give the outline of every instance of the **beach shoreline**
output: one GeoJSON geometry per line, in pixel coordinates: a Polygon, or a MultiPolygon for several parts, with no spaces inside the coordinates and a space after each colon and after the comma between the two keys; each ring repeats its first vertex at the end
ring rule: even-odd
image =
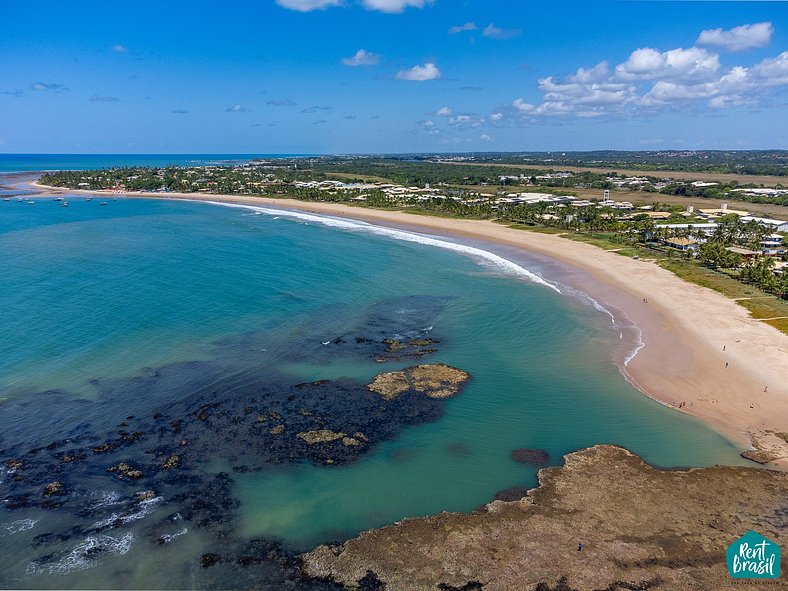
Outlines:
{"type": "Polygon", "coordinates": [[[788,471],[788,443],[775,434],[788,431],[788,335],[750,317],[747,310],[715,291],[688,283],[652,262],[624,257],[586,243],[569,240],[557,235],[518,230],[489,221],[417,215],[401,210],[383,210],[339,204],[259,197],[197,193],[97,192],[50,187],[33,182],[32,187],[57,194],[81,194],[108,197],[184,200],[271,207],[356,220],[406,230],[480,241],[521,251],[557,262],[568,271],[563,283],[622,313],[641,330],[644,346],[626,367],[625,372],[635,387],[656,401],[701,419],[743,449],[755,448],[757,460],[769,467],[788,471]]]}

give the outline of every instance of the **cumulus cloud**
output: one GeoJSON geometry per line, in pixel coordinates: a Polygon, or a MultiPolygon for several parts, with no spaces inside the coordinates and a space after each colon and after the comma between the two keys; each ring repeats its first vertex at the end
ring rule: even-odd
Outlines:
{"type": "MultiPolygon", "coordinates": [[[[523,98],[517,98],[502,110],[528,119],[544,116],[561,116],[596,117],[608,115],[631,115],[643,110],[648,112],[663,109],[710,108],[724,108],[763,103],[780,87],[788,86],[788,51],[748,66],[738,65],[725,68],[720,63],[719,55],[705,48],[691,47],[662,51],[652,48],[635,49],[624,62],[612,68],[605,60],[591,67],[582,67],[564,77],[550,76],[538,80],[538,88],[542,96],[542,102],[528,102],[523,98]]],[[[721,31],[732,35],[728,48],[754,44],[751,34],[746,44],[741,38],[756,25],[751,25],[745,32],[721,31]]],[[[699,38],[707,42],[714,37],[704,31],[699,38]]],[[[761,32],[759,44],[768,36],[761,32]]],[[[487,121],[496,122],[491,115],[487,121]]]]}
{"type": "Polygon", "coordinates": [[[246,112],[250,112],[248,111],[252,110],[240,104],[235,104],[225,109],[226,112],[241,113],[246,112]]]}
{"type": "Polygon", "coordinates": [[[715,47],[734,52],[743,51],[762,47],[770,43],[774,29],[771,22],[760,22],[762,23],[747,24],[735,27],[729,30],[723,30],[722,28],[712,29],[702,31],[696,41],[696,45],[715,47]]]}
{"type": "Polygon", "coordinates": [[[402,13],[407,7],[422,8],[427,4],[431,4],[433,0],[362,0],[362,4],[366,9],[378,11],[386,13],[402,13]]]}
{"type": "Polygon", "coordinates": [[[342,0],[276,0],[276,3],[280,6],[287,9],[302,12],[307,12],[324,9],[342,4],[342,0]]]}
{"type": "MultiPolygon", "coordinates": [[[[375,11],[387,13],[401,13],[407,8],[411,7],[416,8],[422,8],[426,5],[432,3],[432,0],[360,0],[360,3],[365,9],[375,11]]],[[[337,6],[345,6],[346,4],[341,0],[276,0],[277,4],[284,8],[301,12],[310,12],[316,10],[321,10],[337,6]]]]}
{"type": "Polygon", "coordinates": [[[534,111],[535,105],[524,101],[521,97],[513,101],[512,106],[518,111],[522,113],[530,113],[534,111]]]}
{"type": "Polygon", "coordinates": [[[56,83],[49,83],[37,82],[30,85],[30,89],[36,91],[43,92],[47,91],[60,92],[70,90],[62,84],[56,83]]]}
{"type": "Polygon", "coordinates": [[[88,100],[91,102],[117,102],[121,99],[113,96],[104,96],[94,95],[88,100]]]}
{"type": "Polygon", "coordinates": [[[716,75],[720,68],[719,56],[704,49],[695,47],[685,49],[679,48],[663,52],[650,48],[641,48],[632,52],[627,61],[616,67],[616,76],[623,80],[639,80],[674,79],[701,81],[711,79],[716,75]]]}
{"type": "Polygon", "coordinates": [[[348,58],[344,58],[341,62],[345,65],[353,67],[360,66],[370,66],[379,64],[380,59],[379,55],[368,52],[362,48],[357,51],[354,55],[348,58]]]}
{"type": "Polygon", "coordinates": [[[487,134],[483,134],[479,136],[479,140],[483,141],[484,142],[488,142],[492,141],[493,138],[487,134]]]}
{"type": "Polygon", "coordinates": [[[467,22],[462,25],[452,26],[449,30],[449,34],[457,34],[463,32],[469,31],[473,31],[478,29],[477,25],[473,22],[467,22]]]}
{"type": "Polygon", "coordinates": [[[453,114],[453,110],[450,106],[446,106],[437,110],[435,113],[437,116],[448,117],[452,115],[453,114]]]}
{"type": "Polygon", "coordinates": [[[497,27],[491,22],[483,31],[484,36],[489,38],[502,40],[506,39],[510,39],[517,36],[521,33],[521,29],[505,29],[497,27]]]}
{"type": "Polygon", "coordinates": [[[434,63],[425,63],[423,66],[417,65],[409,69],[400,71],[396,74],[396,78],[400,80],[417,81],[427,81],[437,79],[441,77],[441,72],[434,63]]]}
{"type": "Polygon", "coordinates": [[[128,53],[129,49],[125,46],[121,44],[116,44],[111,47],[112,51],[116,53],[128,53]]]}

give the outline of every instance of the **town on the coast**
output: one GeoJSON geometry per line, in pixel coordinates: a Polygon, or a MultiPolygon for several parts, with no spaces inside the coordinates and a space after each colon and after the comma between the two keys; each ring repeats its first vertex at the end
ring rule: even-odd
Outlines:
{"type": "MultiPolygon", "coordinates": [[[[779,297],[788,297],[788,217],[780,213],[788,201],[788,183],[781,176],[757,176],[761,172],[772,172],[772,166],[753,167],[738,176],[728,173],[736,167],[721,168],[725,172],[717,175],[702,164],[683,172],[662,173],[652,170],[614,172],[557,165],[550,159],[542,159],[525,170],[510,161],[434,156],[401,157],[334,157],[261,159],[235,164],[101,169],[93,171],[64,171],[43,175],[42,184],[89,191],[209,194],[286,198],[420,212],[466,218],[491,219],[527,230],[565,234],[576,239],[602,241],[599,245],[626,255],[686,260],[779,297]]],[[[782,330],[783,312],[778,309],[763,314],[782,330]]],[[[630,161],[623,166],[636,167],[630,161]]]]}

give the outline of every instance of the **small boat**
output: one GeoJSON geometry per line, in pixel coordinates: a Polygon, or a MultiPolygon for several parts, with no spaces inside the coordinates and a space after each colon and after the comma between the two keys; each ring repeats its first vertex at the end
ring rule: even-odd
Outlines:
{"type": "Polygon", "coordinates": [[[100,206],[106,206],[109,204],[106,202],[102,202],[101,201],[100,206]]]}
{"type": "Polygon", "coordinates": [[[64,201],[64,198],[62,197],[57,197],[53,200],[58,201],[64,201]]]}
{"type": "Polygon", "coordinates": [[[61,205],[61,207],[68,207],[69,205],[70,204],[66,201],[63,201],[61,205]]]}
{"type": "Polygon", "coordinates": [[[88,197],[87,196],[86,201],[92,201],[93,199],[93,197],[88,197]]]}
{"type": "Polygon", "coordinates": [[[35,204],[35,201],[31,200],[26,201],[27,204],[35,204]]]}

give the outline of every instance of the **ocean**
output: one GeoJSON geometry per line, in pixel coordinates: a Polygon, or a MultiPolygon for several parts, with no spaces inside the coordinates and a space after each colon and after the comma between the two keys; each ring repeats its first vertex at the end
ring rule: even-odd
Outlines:
{"type": "Polygon", "coordinates": [[[17,198],[9,190],[0,202],[0,409],[0,588],[218,588],[231,586],[330,588],[298,580],[296,554],[320,543],[336,541],[404,518],[446,511],[471,511],[507,489],[510,496],[536,485],[537,466],[513,461],[513,449],[539,449],[550,455],[544,465],[559,465],[563,453],[600,443],[619,444],[658,466],[700,466],[743,463],[735,447],[700,422],[646,398],[625,380],[623,364],[640,346],[637,328],[562,284],[560,268],[535,257],[498,250],[495,246],[268,208],[235,207],[183,201],[68,197],[69,208],[49,196],[17,198]],[[459,394],[444,401],[413,397],[384,404],[364,387],[376,374],[436,362],[462,369],[472,376],[459,394]],[[307,429],[340,432],[357,443],[308,446],[297,434],[307,429]]]}

